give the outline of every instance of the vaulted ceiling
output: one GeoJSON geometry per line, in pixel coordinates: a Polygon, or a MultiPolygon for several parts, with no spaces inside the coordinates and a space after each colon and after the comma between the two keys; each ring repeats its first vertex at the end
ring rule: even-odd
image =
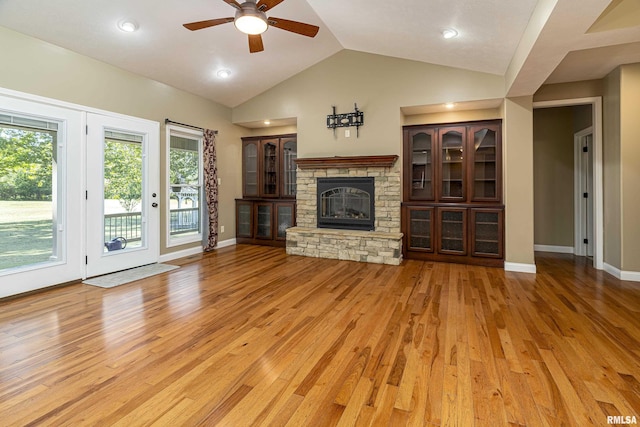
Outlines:
{"type": "Polygon", "coordinates": [[[489,0],[286,0],[269,10],[266,15],[309,23],[321,27],[315,39],[271,27],[263,36],[265,51],[249,54],[247,38],[230,23],[196,31],[185,30],[182,23],[233,16],[236,10],[222,0],[111,0],[107,2],[94,2],[83,0],[0,0],[0,25],[204,97],[233,108],[342,49],[348,49],[455,67],[506,76],[506,93],[510,95],[530,95],[542,84],[601,78],[621,63],[640,62],[640,0],[525,0],[511,1],[489,0]],[[124,19],[135,21],[139,29],[131,34],[121,31],[116,24],[124,19]],[[442,30],[453,27],[459,34],[455,39],[443,39],[442,30]],[[216,75],[220,69],[230,70],[230,78],[222,79],[216,75]]]}

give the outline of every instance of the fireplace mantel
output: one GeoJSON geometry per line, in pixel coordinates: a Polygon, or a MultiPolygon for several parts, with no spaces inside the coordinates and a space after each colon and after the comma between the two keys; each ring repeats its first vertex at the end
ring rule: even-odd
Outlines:
{"type": "Polygon", "coordinates": [[[377,155],[375,156],[341,156],[329,157],[307,158],[299,158],[294,161],[300,169],[317,169],[340,168],[371,167],[389,167],[393,166],[398,158],[398,155],[377,155]]]}

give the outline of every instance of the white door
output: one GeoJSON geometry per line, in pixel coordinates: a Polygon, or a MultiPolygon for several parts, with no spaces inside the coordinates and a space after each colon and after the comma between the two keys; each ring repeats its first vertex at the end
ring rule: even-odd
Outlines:
{"type": "Polygon", "coordinates": [[[592,141],[594,136],[590,134],[583,137],[583,147],[586,147],[586,152],[583,152],[583,166],[582,175],[584,176],[583,183],[583,193],[587,195],[582,199],[585,205],[583,214],[584,216],[585,237],[583,241],[585,241],[585,252],[587,257],[593,257],[593,245],[594,241],[593,236],[594,216],[593,202],[594,198],[593,189],[593,157],[592,159],[593,147],[592,141]]]}
{"type": "Polygon", "coordinates": [[[594,253],[594,203],[593,168],[593,134],[591,128],[589,128],[574,135],[575,145],[575,217],[574,215],[575,225],[574,231],[575,237],[575,246],[574,251],[575,255],[582,256],[593,257],[594,253]]]}
{"type": "Polygon", "coordinates": [[[87,210],[86,278],[157,262],[159,254],[159,126],[157,122],[112,117],[95,114],[87,114],[87,210]]]}
{"type": "Polygon", "coordinates": [[[82,222],[82,192],[83,182],[80,167],[82,163],[82,113],[70,109],[10,96],[4,96],[0,89],[0,298],[79,279],[83,273],[82,222]]]}

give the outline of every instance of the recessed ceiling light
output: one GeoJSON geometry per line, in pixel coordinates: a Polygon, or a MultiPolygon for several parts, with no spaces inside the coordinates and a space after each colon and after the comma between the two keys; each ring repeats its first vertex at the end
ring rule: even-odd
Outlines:
{"type": "Polygon", "coordinates": [[[225,79],[230,77],[231,75],[231,71],[227,69],[222,69],[217,72],[217,76],[220,78],[225,79]]]}
{"type": "Polygon", "coordinates": [[[118,28],[123,31],[126,32],[134,32],[138,29],[138,25],[135,21],[129,20],[123,20],[119,22],[118,23],[118,28]]]}
{"type": "Polygon", "coordinates": [[[449,29],[444,29],[442,32],[442,36],[446,39],[450,39],[455,37],[459,34],[458,33],[456,30],[448,28],[449,29]]]}
{"type": "Polygon", "coordinates": [[[449,109],[453,109],[455,105],[454,103],[450,102],[449,102],[445,104],[445,107],[449,109]]]}
{"type": "Polygon", "coordinates": [[[272,123],[268,120],[265,120],[263,123],[266,125],[270,125],[272,123]]]}

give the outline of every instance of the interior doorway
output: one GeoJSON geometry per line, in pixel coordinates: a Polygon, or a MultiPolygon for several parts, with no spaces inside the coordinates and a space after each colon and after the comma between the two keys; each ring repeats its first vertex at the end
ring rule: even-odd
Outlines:
{"type": "MultiPolygon", "coordinates": [[[[592,253],[593,259],[593,266],[601,271],[604,267],[603,255],[604,251],[604,216],[603,193],[603,175],[602,104],[602,97],[596,97],[573,99],[534,102],[533,109],[587,105],[591,105],[592,118],[591,132],[579,135],[583,143],[589,139],[592,148],[588,153],[588,159],[584,161],[585,186],[589,188],[589,197],[587,202],[577,200],[585,197],[578,186],[574,193],[574,215],[580,215],[580,219],[574,222],[574,228],[581,227],[574,234],[574,241],[581,238],[581,242],[588,238],[589,244],[575,243],[573,250],[576,255],[592,253]],[[586,208],[583,213],[578,213],[582,207],[586,208]],[[592,207],[591,215],[589,211],[589,203],[592,207]],[[588,236],[578,237],[584,234],[588,236]]],[[[579,165],[574,164],[574,174],[578,174],[579,165]]]]}

